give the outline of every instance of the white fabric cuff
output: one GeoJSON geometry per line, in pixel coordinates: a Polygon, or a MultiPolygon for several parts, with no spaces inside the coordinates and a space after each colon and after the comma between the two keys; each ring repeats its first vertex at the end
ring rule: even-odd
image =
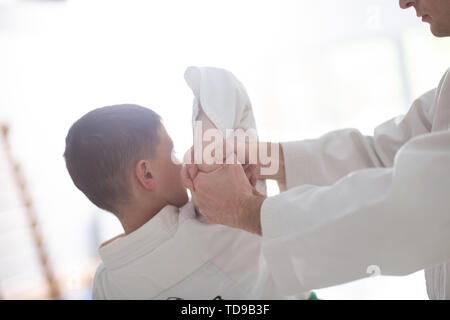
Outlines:
{"type": "Polygon", "coordinates": [[[307,149],[307,144],[303,141],[294,141],[288,142],[281,143],[282,150],[284,157],[284,164],[286,180],[286,185],[287,189],[300,185],[310,183],[312,174],[311,170],[313,167],[310,162],[307,149]]]}

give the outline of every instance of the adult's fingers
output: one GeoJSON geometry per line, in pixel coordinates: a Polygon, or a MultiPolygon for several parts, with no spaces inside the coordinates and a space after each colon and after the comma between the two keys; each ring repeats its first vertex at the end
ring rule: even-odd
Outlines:
{"type": "Polygon", "coordinates": [[[187,172],[192,181],[195,178],[198,172],[198,168],[194,163],[194,149],[192,146],[191,148],[187,150],[183,157],[183,162],[187,172]]]}
{"type": "Polygon", "coordinates": [[[195,191],[193,182],[189,175],[186,165],[183,165],[181,171],[181,176],[182,182],[184,187],[190,189],[193,193],[194,189],[195,191]]]}
{"type": "Polygon", "coordinates": [[[196,177],[198,173],[198,169],[197,165],[193,164],[185,164],[186,168],[191,179],[194,180],[196,177]]]}
{"type": "Polygon", "coordinates": [[[246,175],[250,182],[251,177],[253,174],[252,170],[251,169],[250,165],[246,164],[247,165],[243,165],[244,171],[246,175]]]}
{"type": "Polygon", "coordinates": [[[221,163],[225,162],[228,157],[229,157],[231,153],[235,153],[234,145],[229,140],[225,139],[223,139],[222,144],[218,144],[222,146],[222,148],[214,148],[211,153],[211,156],[215,158],[216,163],[221,163]]]}
{"type": "Polygon", "coordinates": [[[244,166],[244,170],[249,181],[252,186],[255,186],[257,182],[258,178],[257,169],[257,165],[253,164],[247,164],[245,165],[244,166]]]}
{"type": "Polygon", "coordinates": [[[253,195],[260,196],[265,196],[263,195],[258,191],[257,190],[254,186],[252,190],[253,195]]]}
{"type": "Polygon", "coordinates": [[[258,176],[257,173],[253,173],[249,180],[251,185],[254,187],[255,187],[258,180],[258,176]]]}
{"type": "Polygon", "coordinates": [[[193,164],[194,162],[194,149],[195,148],[191,147],[185,153],[183,157],[183,163],[188,164],[193,164]]]}

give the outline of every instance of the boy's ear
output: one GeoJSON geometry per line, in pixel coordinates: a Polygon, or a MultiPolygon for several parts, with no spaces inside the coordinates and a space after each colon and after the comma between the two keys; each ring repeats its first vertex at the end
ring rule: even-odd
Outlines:
{"type": "Polygon", "coordinates": [[[141,186],[145,188],[145,189],[152,190],[155,188],[155,181],[153,177],[153,175],[150,168],[150,162],[147,160],[139,160],[137,164],[135,170],[136,175],[137,179],[141,185],[141,186]]]}

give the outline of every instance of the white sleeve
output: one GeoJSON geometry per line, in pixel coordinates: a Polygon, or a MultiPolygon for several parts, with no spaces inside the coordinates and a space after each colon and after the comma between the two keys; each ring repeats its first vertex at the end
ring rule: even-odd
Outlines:
{"type": "Polygon", "coordinates": [[[307,184],[322,186],[331,184],[349,173],[363,168],[392,167],[395,155],[400,147],[413,137],[430,132],[431,124],[431,107],[437,90],[431,90],[416,100],[407,114],[403,117],[395,118],[381,125],[375,129],[374,136],[365,136],[355,129],[348,129],[331,132],[317,139],[281,143],[285,162],[286,184],[288,189],[298,185],[307,184]]]}
{"type": "Polygon", "coordinates": [[[331,186],[297,186],[277,196],[266,199],[261,210],[264,256],[277,282],[286,294],[326,287],[343,283],[369,276],[370,270],[378,270],[384,275],[404,275],[450,260],[450,131],[442,131],[415,137],[398,150],[392,168],[375,168],[359,170],[344,177],[331,186]]]}

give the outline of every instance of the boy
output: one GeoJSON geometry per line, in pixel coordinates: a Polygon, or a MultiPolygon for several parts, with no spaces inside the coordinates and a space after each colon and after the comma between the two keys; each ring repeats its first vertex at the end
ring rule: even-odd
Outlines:
{"type": "MultiPolygon", "coordinates": [[[[64,154],[68,171],[76,186],[97,206],[114,214],[122,224],[125,233],[103,244],[99,250],[102,261],[95,275],[93,289],[93,299],[213,299],[219,297],[225,299],[249,299],[286,298],[279,295],[260,255],[260,238],[253,234],[223,226],[210,224],[196,214],[193,203],[189,200],[180,176],[181,164],[172,162],[173,144],[158,115],[150,109],[135,105],[115,105],[94,110],[81,117],[70,129],[66,139],[66,149],[64,154]]],[[[200,119],[205,118],[202,112],[200,119]]]]}

